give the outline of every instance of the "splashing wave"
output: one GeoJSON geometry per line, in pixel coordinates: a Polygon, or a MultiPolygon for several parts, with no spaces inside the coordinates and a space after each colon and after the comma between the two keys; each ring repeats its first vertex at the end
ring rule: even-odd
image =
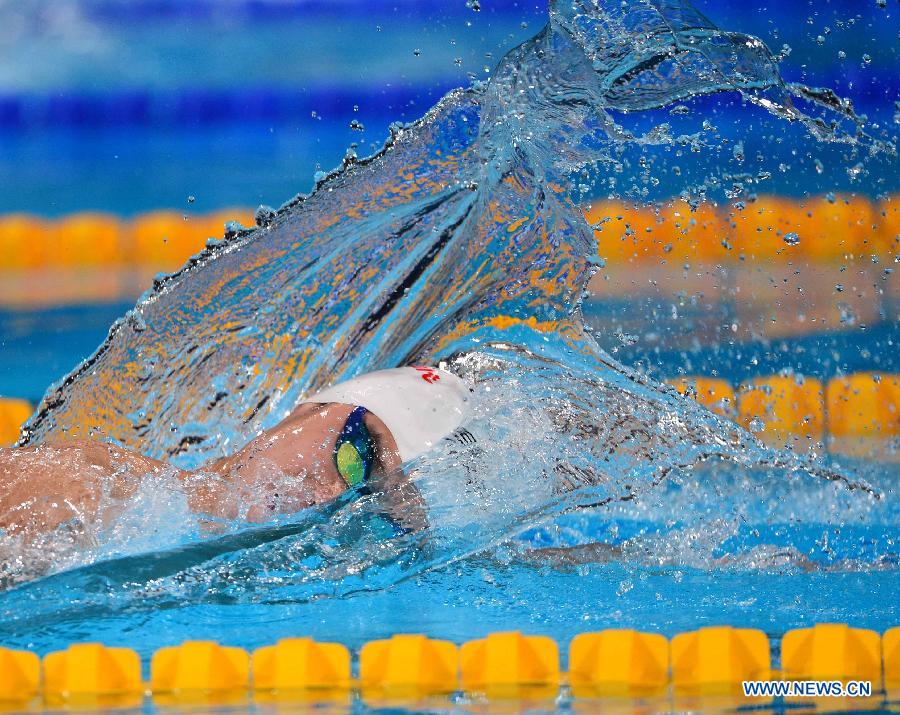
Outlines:
{"type": "MultiPolygon", "coordinates": [[[[28,445],[60,433],[108,439],[189,469],[224,454],[282,419],[306,394],[365,371],[414,362],[442,363],[480,385],[476,416],[477,446],[447,445],[414,463],[415,505],[403,495],[347,495],[322,509],[260,528],[234,527],[221,536],[199,540],[193,523],[165,542],[128,544],[126,525],[145,531],[171,520],[175,501],[138,499],[94,549],[59,558],[50,571],[82,565],[7,592],[2,611],[10,613],[26,598],[31,619],[63,619],[100,609],[166,608],[184,602],[297,602],[382,588],[422,572],[513,545],[514,558],[621,559],[650,564],[677,563],[709,568],[870,568],[896,565],[890,540],[865,549],[822,549],[799,525],[898,520],[878,491],[820,458],[768,450],[748,433],[617,362],[597,346],[582,322],[579,303],[598,264],[594,235],[574,200],[581,171],[615,164],[623,147],[682,142],[663,125],[635,134],[620,119],[718,92],[734,92],[783,119],[801,121],[815,140],[866,143],[861,125],[849,108],[827,92],[785,85],[767,47],[755,38],[719,30],[685,1],[651,0],[635,3],[560,0],[551,4],[549,23],[537,36],[508,53],[487,83],[449,93],[416,124],[395,127],[382,152],[362,161],[350,152],[341,168],[318,180],[315,191],[261,216],[255,229],[237,229],[155,285],[113,329],[96,354],[51,390],[22,435],[28,445]],[[425,503],[429,528],[389,538],[381,534],[381,512],[419,508],[425,503]],[[773,515],[773,507],[800,494],[820,507],[773,515]],[[811,118],[795,106],[792,96],[814,101],[833,121],[811,118]],[[63,593],[81,594],[63,609],[63,593]]],[[[35,576],[24,566],[5,575],[14,583],[35,576]]]]}

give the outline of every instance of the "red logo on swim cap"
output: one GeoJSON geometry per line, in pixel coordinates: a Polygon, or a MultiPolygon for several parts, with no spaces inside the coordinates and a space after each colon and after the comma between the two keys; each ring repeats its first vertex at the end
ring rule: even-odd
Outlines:
{"type": "Polygon", "coordinates": [[[433,368],[427,367],[417,366],[413,366],[415,370],[419,371],[422,377],[427,383],[432,384],[440,380],[440,376],[433,368]]]}

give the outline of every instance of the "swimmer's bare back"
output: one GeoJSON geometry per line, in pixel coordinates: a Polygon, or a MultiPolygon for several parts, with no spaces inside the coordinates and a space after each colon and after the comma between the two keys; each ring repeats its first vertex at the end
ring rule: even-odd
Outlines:
{"type": "MultiPolygon", "coordinates": [[[[300,406],[277,426],[261,434],[233,455],[212,462],[190,472],[113,444],[90,440],[51,441],[37,446],[0,450],[0,530],[29,539],[68,523],[104,525],[113,520],[147,479],[177,480],[192,512],[214,519],[229,520],[240,518],[256,522],[266,521],[278,513],[290,513],[332,500],[348,487],[334,466],[333,455],[336,436],[354,408],[350,405],[309,403],[300,406]]],[[[379,445],[377,475],[396,474],[401,463],[393,437],[376,416],[368,414],[365,422],[379,445]]]]}

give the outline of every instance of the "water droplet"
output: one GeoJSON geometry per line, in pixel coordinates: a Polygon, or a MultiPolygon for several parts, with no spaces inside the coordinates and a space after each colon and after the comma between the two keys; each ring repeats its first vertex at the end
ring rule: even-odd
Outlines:
{"type": "Polygon", "coordinates": [[[864,65],[869,65],[872,61],[872,57],[868,54],[864,54],[862,57],[862,61],[864,65]]]}
{"type": "Polygon", "coordinates": [[[240,222],[235,220],[231,220],[224,223],[224,229],[225,237],[229,237],[242,232],[246,230],[246,227],[240,222]]]}
{"type": "Polygon", "coordinates": [[[413,51],[414,56],[418,57],[420,56],[422,52],[420,48],[415,48],[413,51]]]}
{"type": "Polygon", "coordinates": [[[842,50],[838,52],[838,58],[841,59],[846,59],[847,55],[845,51],[842,50]]]}
{"type": "Polygon", "coordinates": [[[135,312],[131,312],[130,317],[131,326],[134,332],[142,332],[146,330],[148,326],[142,315],[138,312],[134,311],[135,312]]]}
{"type": "Polygon", "coordinates": [[[788,245],[793,246],[797,246],[800,242],[800,238],[798,234],[794,232],[787,232],[783,237],[784,242],[788,245]]]}
{"type": "Polygon", "coordinates": [[[260,205],[256,210],[254,217],[256,225],[262,227],[268,226],[273,222],[276,215],[275,209],[270,206],[264,205],[260,205]]]}
{"type": "Polygon", "coordinates": [[[835,287],[836,292],[842,292],[844,291],[844,287],[843,284],[836,284],[835,287]]]}
{"type": "Polygon", "coordinates": [[[822,35],[817,35],[816,40],[817,44],[822,45],[825,43],[825,37],[822,35]]]}
{"type": "Polygon", "coordinates": [[[466,7],[474,11],[475,12],[479,12],[481,9],[480,0],[466,0],[466,7]]]}
{"type": "Polygon", "coordinates": [[[364,131],[365,129],[364,125],[360,121],[353,119],[350,123],[350,129],[356,131],[364,131]]]}
{"type": "Polygon", "coordinates": [[[750,422],[748,426],[749,426],[750,431],[755,433],[763,431],[765,428],[765,422],[758,417],[754,417],[750,422]]]}
{"type": "Polygon", "coordinates": [[[196,200],[195,196],[191,195],[190,194],[187,198],[187,202],[190,204],[193,204],[196,200]]]}
{"type": "Polygon", "coordinates": [[[837,306],[840,318],[840,324],[848,326],[854,326],[857,322],[857,316],[851,307],[845,303],[841,303],[837,306]]]}

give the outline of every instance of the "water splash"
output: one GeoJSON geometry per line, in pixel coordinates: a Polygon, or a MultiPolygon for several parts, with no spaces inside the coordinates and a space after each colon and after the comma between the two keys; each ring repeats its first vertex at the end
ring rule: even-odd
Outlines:
{"type": "MultiPolygon", "coordinates": [[[[482,559],[567,566],[615,561],[638,567],[714,570],[838,571],[896,567],[896,551],[890,541],[870,541],[881,523],[898,521],[895,504],[882,502],[877,493],[822,478],[822,469],[765,449],[751,437],[697,407],[692,418],[678,411],[678,396],[668,393],[669,408],[657,401],[651,389],[628,392],[589,373],[574,374],[551,356],[536,357],[513,345],[496,345],[457,357],[449,366],[481,384],[470,429],[478,435],[478,444],[444,443],[412,464],[413,494],[399,485],[378,494],[347,493],[328,505],[259,527],[236,524],[219,537],[174,534],[151,545],[150,554],[119,548],[123,539],[98,538],[105,546],[80,554],[82,568],[46,577],[8,591],[0,602],[8,627],[26,633],[133,611],[163,612],[190,604],[300,604],[382,590],[429,573],[482,559]],[[429,528],[397,533],[382,517],[413,521],[416,509],[424,509],[429,528]],[[615,419],[596,419],[608,410],[615,419]]],[[[110,533],[127,537],[173,523],[172,507],[157,497],[159,507],[134,500],[110,533]]],[[[73,557],[61,566],[77,566],[73,557]]]]}
{"type": "Polygon", "coordinates": [[[594,237],[568,193],[571,171],[609,158],[611,145],[626,140],[610,118],[610,110],[634,111],[663,106],[700,94],[733,89],[744,91],[784,89],[769,51],[755,38],[720,31],[685,3],[584,3],[552,2],[549,23],[537,36],[506,55],[487,85],[449,94],[418,123],[397,129],[383,151],[364,162],[349,158],[343,167],[320,180],[312,195],[297,197],[253,231],[236,232],[157,284],[113,331],[98,353],[51,391],[26,429],[26,444],[63,431],[72,436],[90,431],[186,466],[216,454],[278,421],[302,396],[322,386],[362,371],[419,360],[437,360],[473,346],[475,334],[497,337],[510,321],[554,334],[578,351],[588,350],[577,311],[595,252],[594,237]]]}
{"type": "MultiPolygon", "coordinates": [[[[551,1],[548,26],[504,57],[487,83],[449,93],[417,123],[395,127],[382,152],[362,161],[349,153],[342,167],[318,179],[313,193],[261,214],[256,229],[231,231],[178,272],[158,280],[91,358],[51,390],[22,434],[26,445],[60,434],[108,439],[188,469],[231,451],[284,417],[306,394],[361,372],[401,364],[440,361],[481,385],[483,400],[473,428],[496,449],[446,447],[414,464],[415,502],[406,494],[352,495],[289,521],[171,548],[157,543],[151,558],[108,549],[82,559],[121,557],[16,589],[17,597],[46,605],[31,617],[65,618],[89,609],[162,608],[185,601],[294,602],[382,587],[504,544],[531,529],[588,511],[606,518],[639,504],[629,522],[688,522],[606,540],[607,552],[646,562],[773,564],[782,552],[757,535],[769,518],[750,498],[722,508],[716,522],[671,498],[673,492],[701,495],[695,474],[711,474],[728,495],[751,493],[767,504],[777,492],[766,479],[774,472],[791,483],[826,485],[830,499],[847,494],[868,515],[880,495],[847,472],[815,459],[768,450],[748,433],[618,363],[599,348],[583,325],[579,307],[588,281],[599,265],[594,236],[576,203],[578,175],[587,167],[615,166],[624,147],[703,143],[697,136],[673,136],[667,124],[639,133],[625,128],[622,117],[683,105],[701,95],[730,90],[783,119],[800,121],[816,139],[886,149],[864,137],[850,107],[828,93],[785,85],[769,50],[756,38],[721,31],[684,1],[551,1]],[[430,528],[385,539],[378,515],[421,508],[424,501],[430,528]],[[799,95],[834,115],[831,123],[809,117],[792,103],[799,95]],[[63,614],[53,593],[72,589],[83,595],[63,614]]],[[[777,538],[799,563],[816,563],[815,554],[791,528],[777,538]]],[[[867,563],[890,562],[893,547],[887,543],[864,555],[867,563]]]]}

